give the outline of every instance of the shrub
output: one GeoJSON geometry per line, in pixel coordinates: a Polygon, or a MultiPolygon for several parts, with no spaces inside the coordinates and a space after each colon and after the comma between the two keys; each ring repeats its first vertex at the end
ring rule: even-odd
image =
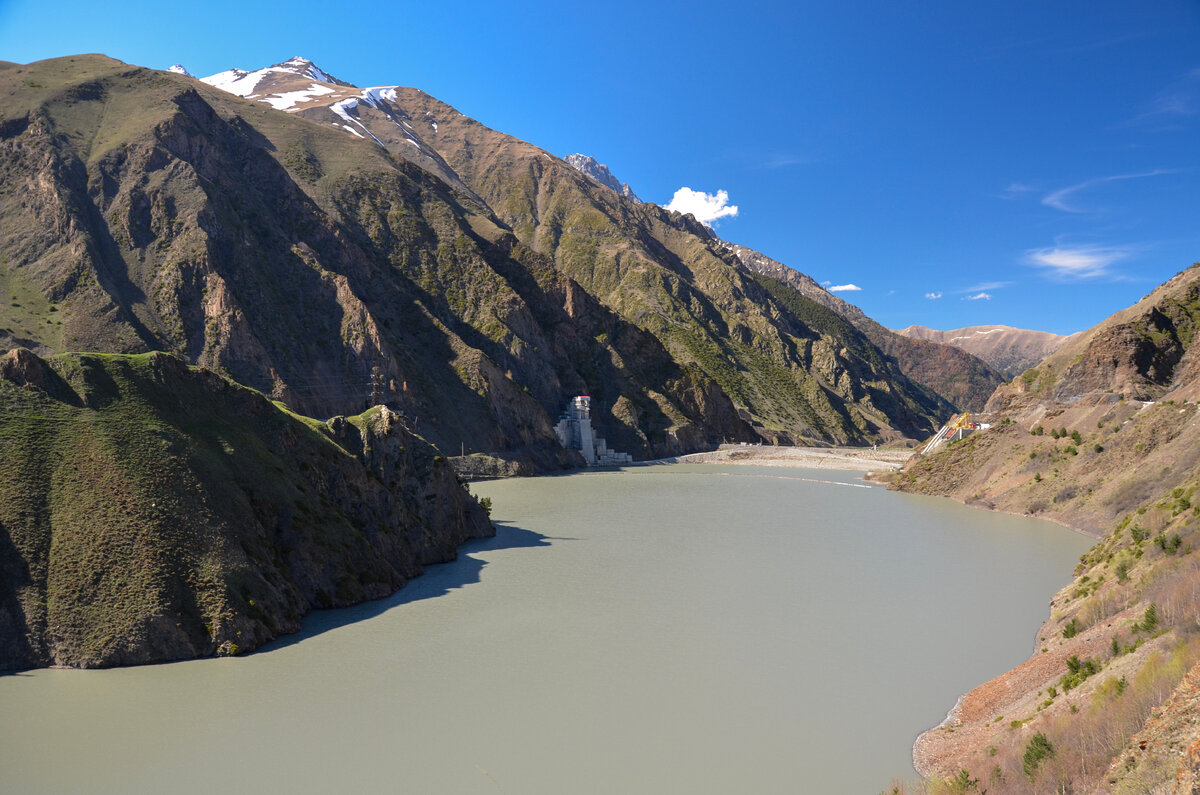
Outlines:
{"type": "Polygon", "coordinates": [[[1032,779],[1036,773],[1037,768],[1045,760],[1053,758],[1055,754],[1054,748],[1044,733],[1038,732],[1031,739],[1023,755],[1023,766],[1025,774],[1032,779]]]}
{"type": "Polygon", "coordinates": [[[1130,566],[1128,559],[1122,558],[1117,564],[1115,568],[1115,574],[1119,583],[1125,583],[1128,579],[1128,574],[1130,566]]]}
{"type": "Polygon", "coordinates": [[[478,500],[478,503],[487,516],[491,517],[492,507],[492,501],[490,497],[483,497],[478,500]]]}
{"type": "Polygon", "coordinates": [[[1073,638],[1077,635],[1079,630],[1076,618],[1072,618],[1070,622],[1066,625],[1062,631],[1063,637],[1067,639],[1073,638]]]}
{"type": "Polygon", "coordinates": [[[1148,606],[1143,614],[1142,618],[1134,624],[1133,628],[1135,632],[1139,631],[1149,633],[1154,631],[1159,626],[1159,619],[1156,605],[1152,602],[1148,606]]]}
{"type": "Polygon", "coordinates": [[[1044,426],[1038,425],[1030,431],[1030,434],[1036,436],[1040,436],[1044,435],[1045,431],[1044,426]]]}
{"type": "Polygon", "coordinates": [[[1082,439],[1081,435],[1078,430],[1074,430],[1070,432],[1070,437],[1075,444],[1078,445],[1082,443],[1082,439]]]}
{"type": "Polygon", "coordinates": [[[1094,453],[1099,453],[1103,452],[1104,448],[1101,444],[1097,443],[1093,446],[1094,453]]]}

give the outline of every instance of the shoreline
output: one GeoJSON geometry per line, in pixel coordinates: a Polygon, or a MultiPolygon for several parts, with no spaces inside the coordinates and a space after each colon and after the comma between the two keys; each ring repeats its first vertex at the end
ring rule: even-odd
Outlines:
{"type": "Polygon", "coordinates": [[[833,448],[742,445],[723,445],[716,450],[633,463],[634,466],[643,466],[680,463],[705,464],[727,464],[765,466],[806,469],[829,469],[859,471],[899,470],[916,451],[907,450],[842,447],[833,448]]]}

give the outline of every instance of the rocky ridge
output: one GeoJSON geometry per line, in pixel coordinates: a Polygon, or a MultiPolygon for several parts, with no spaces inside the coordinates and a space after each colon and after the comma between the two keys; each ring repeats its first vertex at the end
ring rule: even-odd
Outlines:
{"type": "Polygon", "coordinates": [[[641,203],[641,199],[639,199],[627,183],[620,182],[612,173],[606,165],[600,163],[593,157],[576,153],[563,157],[564,161],[586,175],[603,185],[619,193],[634,202],[641,203]]]}
{"type": "Polygon", "coordinates": [[[322,423],[290,413],[259,393],[168,354],[73,354],[42,358],[22,348],[0,356],[0,670],[41,666],[98,667],[147,663],[215,654],[239,654],[299,628],[300,619],[313,608],[346,605],[390,594],[432,563],[452,560],[463,540],[495,534],[489,519],[436,450],[409,430],[403,418],[384,407],[322,423]]]}

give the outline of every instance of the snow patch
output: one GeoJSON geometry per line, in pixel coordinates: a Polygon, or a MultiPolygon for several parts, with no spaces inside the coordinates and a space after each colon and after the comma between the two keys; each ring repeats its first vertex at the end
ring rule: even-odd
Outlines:
{"type": "Polygon", "coordinates": [[[355,129],[349,125],[343,124],[342,127],[355,135],[360,138],[364,138],[364,136],[355,129]]]}
{"type": "Polygon", "coordinates": [[[201,81],[232,94],[245,97],[253,93],[257,85],[266,75],[268,70],[264,69],[253,72],[248,72],[238,69],[233,69],[200,79],[201,81]]]}
{"type": "Polygon", "coordinates": [[[269,104],[277,110],[291,110],[297,105],[322,95],[334,93],[335,89],[314,83],[306,89],[282,93],[268,96],[260,100],[269,104]]]}
{"type": "Polygon", "coordinates": [[[187,69],[180,64],[176,63],[169,67],[167,71],[183,75],[189,77],[195,77],[187,69]]]}
{"type": "MultiPolygon", "coordinates": [[[[357,118],[350,116],[349,111],[357,107],[359,103],[359,99],[354,97],[334,103],[328,107],[346,122],[343,126],[353,130],[348,124],[352,124],[363,131],[382,147],[385,145],[375,136],[357,118]]],[[[358,137],[364,137],[360,133],[358,137]]]]}

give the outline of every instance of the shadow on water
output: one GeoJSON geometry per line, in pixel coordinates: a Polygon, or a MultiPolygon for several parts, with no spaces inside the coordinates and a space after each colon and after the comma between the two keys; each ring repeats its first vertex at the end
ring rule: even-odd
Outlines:
{"type": "Polygon", "coordinates": [[[536,532],[501,522],[494,522],[498,533],[493,537],[468,541],[458,547],[458,557],[455,561],[427,566],[423,574],[411,580],[392,595],[350,607],[315,610],[303,619],[301,628],[298,632],[284,636],[260,647],[255,653],[269,652],[287,647],[334,629],[376,617],[395,607],[447,594],[454,590],[479,582],[481,571],[488,564],[471,553],[500,550],[551,546],[551,541],[571,540],[575,539],[545,536],[536,532]]]}

